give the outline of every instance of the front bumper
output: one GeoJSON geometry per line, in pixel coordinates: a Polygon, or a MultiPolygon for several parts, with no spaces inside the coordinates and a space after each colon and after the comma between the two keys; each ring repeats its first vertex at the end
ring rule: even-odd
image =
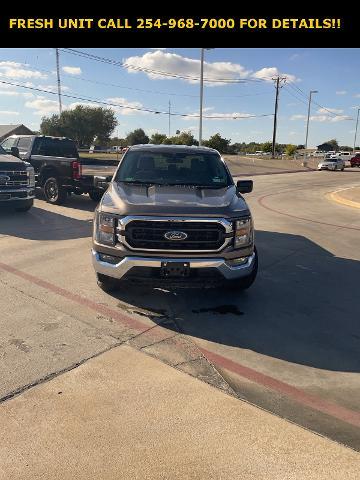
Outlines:
{"type": "Polygon", "coordinates": [[[206,269],[212,270],[216,270],[224,280],[233,280],[245,277],[251,274],[255,266],[255,253],[252,253],[245,262],[239,265],[232,265],[223,258],[198,258],[186,257],[182,258],[166,257],[150,257],[130,256],[119,258],[119,262],[114,264],[100,260],[100,254],[92,249],[92,259],[94,268],[96,272],[104,275],[118,279],[122,278],[134,268],[139,267],[143,267],[151,269],[156,269],[159,273],[163,262],[182,262],[190,264],[190,271],[195,270],[201,270],[206,279],[206,269]]]}
{"type": "Polygon", "coordinates": [[[24,188],[18,189],[1,189],[0,185],[0,205],[8,204],[12,205],[16,203],[32,200],[35,198],[35,187],[24,188]]]}

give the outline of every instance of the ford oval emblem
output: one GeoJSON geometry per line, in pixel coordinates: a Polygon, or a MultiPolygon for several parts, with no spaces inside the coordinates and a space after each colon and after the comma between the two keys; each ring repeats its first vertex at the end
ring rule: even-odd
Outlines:
{"type": "Polygon", "coordinates": [[[8,176],[2,176],[4,175],[0,176],[0,185],[6,185],[7,182],[10,181],[10,177],[8,176]]]}
{"type": "Polygon", "coordinates": [[[164,237],[168,240],[174,241],[178,241],[185,240],[188,236],[185,232],[177,231],[169,231],[164,234],[164,237]]]}

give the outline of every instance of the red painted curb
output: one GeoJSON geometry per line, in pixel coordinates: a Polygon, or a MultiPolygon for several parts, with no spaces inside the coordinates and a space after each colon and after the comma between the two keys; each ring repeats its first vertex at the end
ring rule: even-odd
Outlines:
{"type": "Polygon", "coordinates": [[[200,348],[201,352],[214,364],[245,378],[253,382],[292,398],[296,402],[331,416],[355,426],[360,427],[360,413],[322,399],[313,395],[307,393],[295,387],[252,369],[242,365],[206,349],[200,348]]]}

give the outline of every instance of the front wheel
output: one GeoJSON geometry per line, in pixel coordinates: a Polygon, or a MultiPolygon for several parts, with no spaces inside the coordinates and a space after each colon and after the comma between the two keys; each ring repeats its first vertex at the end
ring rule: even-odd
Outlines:
{"type": "Polygon", "coordinates": [[[55,177],[50,177],[45,180],[44,186],[44,193],[46,201],[51,204],[55,204],[60,205],[66,202],[67,196],[67,192],[59,183],[58,179],[55,177]]]}
{"type": "Polygon", "coordinates": [[[97,203],[101,200],[104,193],[104,192],[96,190],[94,190],[89,192],[89,196],[91,199],[92,200],[97,203]]]}
{"type": "Polygon", "coordinates": [[[106,275],[98,273],[96,275],[97,279],[97,283],[98,285],[103,291],[108,292],[112,292],[119,288],[119,282],[115,279],[106,275]]]}

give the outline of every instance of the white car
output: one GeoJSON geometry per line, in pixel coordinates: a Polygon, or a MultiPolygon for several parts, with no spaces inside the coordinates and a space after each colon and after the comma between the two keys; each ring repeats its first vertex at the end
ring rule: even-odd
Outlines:
{"type": "Polygon", "coordinates": [[[319,163],[318,166],[318,170],[334,170],[332,171],[339,170],[344,171],[345,165],[345,161],[340,158],[327,158],[319,163]]]}

